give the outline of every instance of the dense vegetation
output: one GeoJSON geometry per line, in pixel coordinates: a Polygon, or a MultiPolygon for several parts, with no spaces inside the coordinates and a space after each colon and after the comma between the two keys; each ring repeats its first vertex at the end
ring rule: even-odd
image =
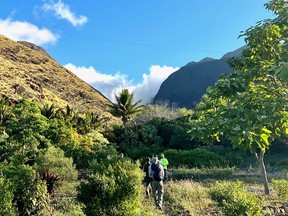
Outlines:
{"type": "Polygon", "coordinates": [[[54,104],[40,105],[28,99],[23,99],[16,102],[5,98],[0,98],[0,215],[124,215],[243,215],[262,215],[268,205],[284,204],[288,197],[287,182],[287,126],[288,122],[287,107],[287,39],[287,18],[288,2],[283,0],[272,0],[265,6],[276,14],[276,18],[258,23],[256,27],[246,31],[244,35],[249,46],[239,59],[233,59],[229,62],[234,71],[231,75],[222,77],[216,84],[208,90],[207,94],[194,110],[181,109],[162,104],[142,106],[139,101],[133,104],[133,94],[125,89],[116,97],[116,102],[109,106],[109,111],[117,117],[121,117],[120,121],[110,121],[100,113],[78,111],[69,106],[61,108],[54,104]],[[164,211],[160,212],[152,207],[151,199],[144,198],[142,180],[144,176],[141,166],[143,159],[152,154],[164,153],[169,160],[169,181],[165,186],[164,211]],[[259,178],[258,163],[261,168],[263,179],[259,178]],[[264,181],[264,190],[258,184],[264,181]],[[272,184],[272,194],[267,182],[272,184]],[[264,163],[264,153],[266,157],[266,167],[264,163]],[[263,191],[271,196],[264,196],[263,191]]]}

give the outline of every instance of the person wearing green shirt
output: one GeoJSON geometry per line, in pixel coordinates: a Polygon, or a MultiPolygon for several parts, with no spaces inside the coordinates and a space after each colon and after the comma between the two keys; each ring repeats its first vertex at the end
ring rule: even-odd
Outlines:
{"type": "Polygon", "coordinates": [[[164,169],[164,182],[168,180],[167,171],[167,170],[169,163],[167,158],[165,158],[164,154],[161,154],[161,158],[160,161],[164,169]]]}

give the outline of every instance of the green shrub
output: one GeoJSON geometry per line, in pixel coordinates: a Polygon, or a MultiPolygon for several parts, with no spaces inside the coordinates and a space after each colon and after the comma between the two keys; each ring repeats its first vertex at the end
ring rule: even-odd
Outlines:
{"type": "Polygon", "coordinates": [[[74,206],[69,203],[73,202],[76,203],[75,198],[77,193],[76,189],[78,173],[73,164],[72,158],[68,158],[64,156],[64,151],[58,148],[51,146],[45,152],[41,152],[39,156],[36,161],[35,167],[44,182],[48,185],[47,190],[51,194],[50,199],[51,197],[50,203],[53,208],[53,210],[57,212],[57,214],[65,213],[66,214],[72,215],[71,211],[73,211],[74,206]],[[56,181],[47,178],[47,174],[56,179],[56,181]],[[69,197],[69,201],[68,203],[67,197],[69,197]]]}
{"type": "MultiPolygon", "coordinates": [[[[76,199],[72,199],[65,197],[67,198],[63,198],[60,200],[61,204],[57,203],[59,204],[57,205],[62,207],[60,210],[59,206],[57,210],[56,208],[54,212],[53,211],[53,216],[85,216],[85,215],[82,209],[84,207],[76,201],[74,200],[76,199]]],[[[58,202],[60,201],[58,200],[53,200],[54,202],[58,202]]]]}
{"type": "Polygon", "coordinates": [[[2,177],[0,177],[0,195],[1,193],[0,200],[0,215],[7,215],[12,216],[17,215],[15,207],[13,205],[13,200],[14,196],[11,190],[12,185],[11,184],[11,183],[2,177]]]}
{"type": "Polygon", "coordinates": [[[273,179],[272,182],[272,187],[275,191],[280,200],[287,201],[288,199],[288,181],[283,179],[277,180],[273,179]]]}
{"type": "Polygon", "coordinates": [[[121,141],[119,145],[119,151],[123,152],[124,154],[133,159],[136,160],[140,158],[149,156],[151,154],[156,154],[163,150],[162,142],[163,142],[162,138],[157,134],[157,129],[155,126],[151,125],[142,125],[139,129],[135,130],[131,130],[126,132],[121,135],[121,141]]]}
{"type": "Polygon", "coordinates": [[[133,163],[127,159],[113,158],[109,160],[98,164],[92,164],[91,167],[93,174],[88,177],[86,182],[82,182],[79,187],[78,200],[85,205],[84,210],[85,214],[89,216],[106,216],[110,215],[119,216],[129,216],[140,215],[140,195],[142,187],[143,172],[139,168],[139,162],[133,163]]]}
{"type": "Polygon", "coordinates": [[[281,170],[279,171],[283,170],[288,169],[288,159],[281,159],[283,160],[279,160],[276,164],[277,170],[281,170]]]}
{"type": "Polygon", "coordinates": [[[2,172],[5,177],[11,182],[13,182],[11,190],[13,191],[14,198],[13,200],[20,215],[26,216],[27,215],[44,215],[48,214],[51,210],[49,203],[49,199],[45,183],[40,180],[36,178],[36,172],[30,166],[24,165],[12,166],[14,165],[7,165],[2,168],[2,172]]]}
{"type": "Polygon", "coordinates": [[[46,151],[41,154],[40,155],[37,160],[35,166],[37,171],[41,173],[47,170],[57,177],[59,177],[59,179],[58,183],[68,182],[77,180],[78,173],[75,167],[75,165],[73,165],[73,160],[64,156],[64,151],[58,148],[51,146],[46,151]]]}
{"type": "Polygon", "coordinates": [[[188,151],[186,150],[178,150],[180,151],[175,150],[171,150],[171,149],[164,152],[164,154],[167,158],[169,160],[169,164],[174,167],[178,167],[185,166],[191,168],[195,167],[200,168],[208,168],[225,166],[225,161],[217,154],[205,149],[199,148],[191,150],[188,151]]]}
{"type": "Polygon", "coordinates": [[[261,211],[262,209],[261,204],[261,200],[255,195],[248,192],[245,188],[243,183],[239,181],[237,182],[229,182],[226,181],[222,182],[217,182],[209,189],[209,193],[212,199],[217,202],[222,209],[224,215],[229,216],[239,216],[243,215],[248,216],[261,216],[261,211]]]}

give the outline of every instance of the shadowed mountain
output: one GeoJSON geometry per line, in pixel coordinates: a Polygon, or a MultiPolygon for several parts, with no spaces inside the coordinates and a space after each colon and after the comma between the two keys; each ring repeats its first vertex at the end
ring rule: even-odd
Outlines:
{"type": "Polygon", "coordinates": [[[111,102],[95,89],[80,79],[71,72],[57,63],[45,50],[38,46],[27,42],[15,42],[1,35],[0,36],[0,95],[17,101],[21,98],[29,98],[41,104],[52,103],[60,107],[64,107],[68,104],[78,110],[85,110],[90,109],[96,111],[104,111],[107,104],[111,102]]]}
{"type": "Polygon", "coordinates": [[[162,83],[158,92],[154,98],[153,102],[155,103],[164,101],[169,103],[170,105],[174,104],[179,107],[193,108],[195,104],[200,101],[202,97],[205,93],[208,87],[214,85],[218,78],[223,74],[228,74],[232,73],[232,69],[228,66],[227,60],[232,57],[236,57],[240,56],[244,47],[243,47],[232,52],[225,54],[221,59],[205,58],[198,62],[191,62],[186,65],[182,67],[177,71],[173,73],[162,83]]]}

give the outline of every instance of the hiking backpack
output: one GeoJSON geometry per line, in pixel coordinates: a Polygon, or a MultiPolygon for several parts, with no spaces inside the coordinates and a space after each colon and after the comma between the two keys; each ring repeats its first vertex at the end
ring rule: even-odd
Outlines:
{"type": "Polygon", "coordinates": [[[161,168],[159,164],[154,164],[154,162],[151,166],[151,170],[153,171],[153,180],[159,182],[164,179],[162,177],[161,174],[161,168]]]}

